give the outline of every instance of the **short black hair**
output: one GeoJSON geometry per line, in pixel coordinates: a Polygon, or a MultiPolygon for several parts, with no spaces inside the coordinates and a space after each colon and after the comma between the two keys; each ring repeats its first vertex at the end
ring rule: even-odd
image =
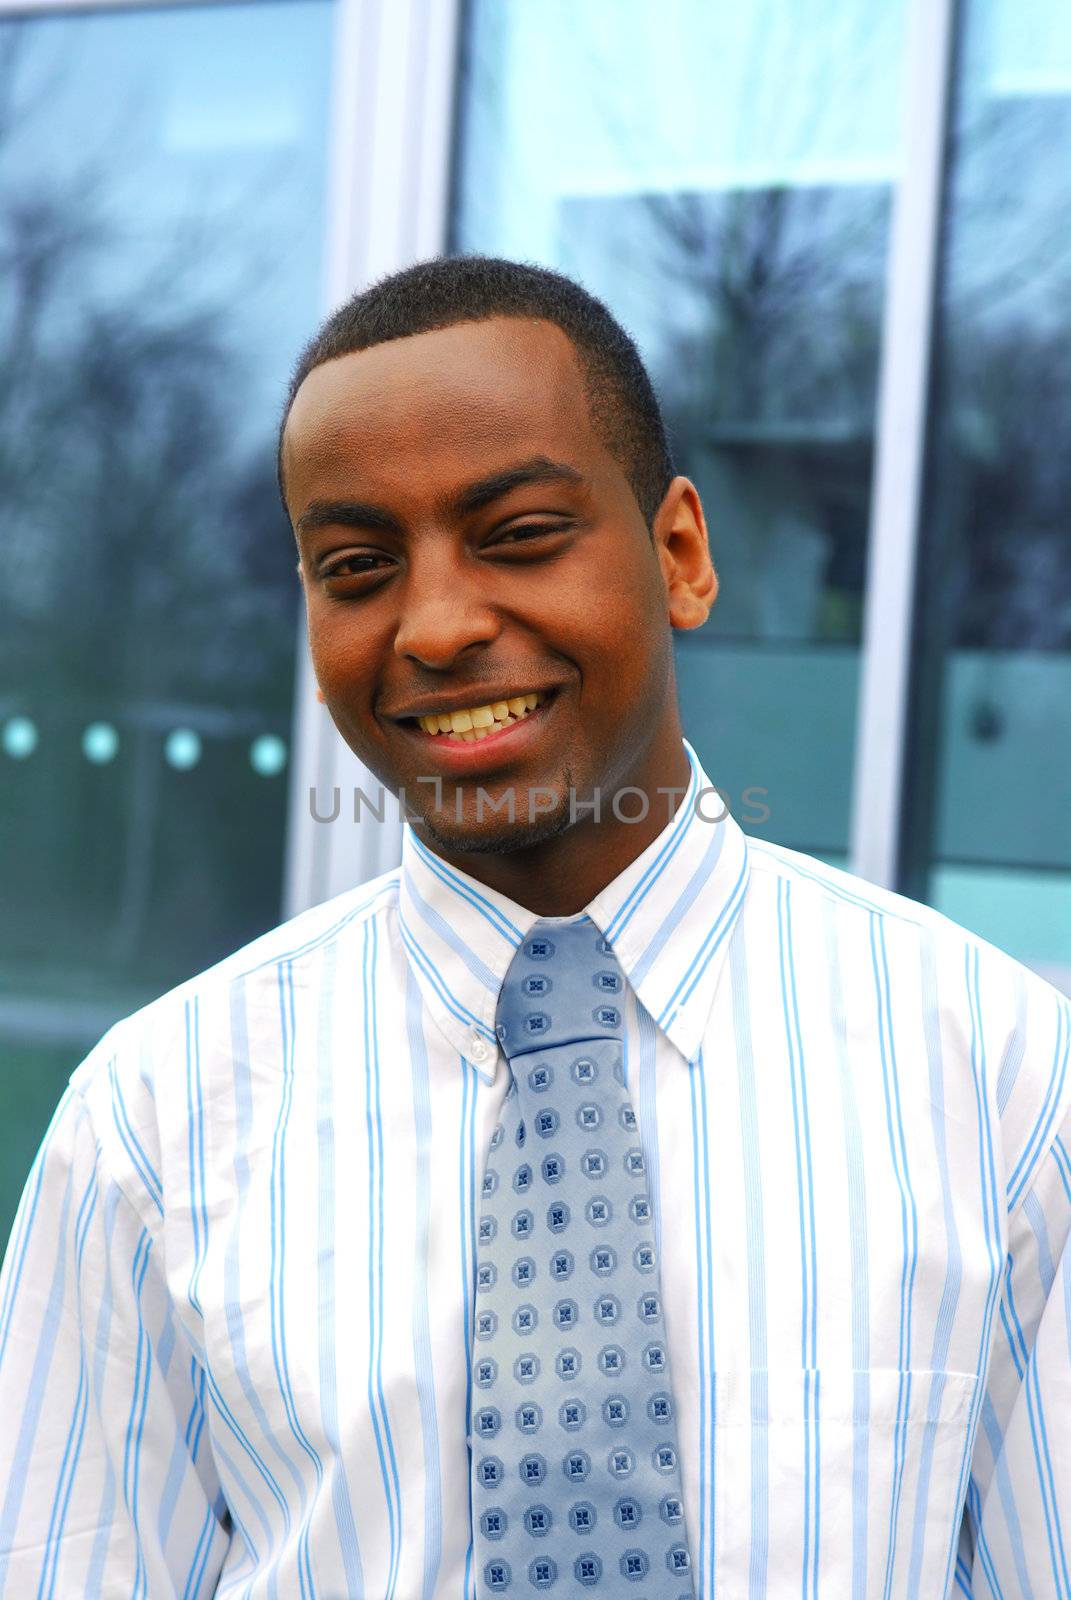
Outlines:
{"type": "Polygon", "coordinates": [[[393,340],[466,322],[504,316],[544,320],[557,325],[574,344],[585,381],[593,429],[624,470],[646,522],[651,525],[675,472],[658,399],[635,343],[602,302],[570,278],[537,265],[478,255],[461,255],[422,262],[388,276],[350,298],[330,316],[301,353],[291,379],[279,432],[279,479],[282,492],[282,437],[297,390],[314,368],[330,360],[393,340]]]}

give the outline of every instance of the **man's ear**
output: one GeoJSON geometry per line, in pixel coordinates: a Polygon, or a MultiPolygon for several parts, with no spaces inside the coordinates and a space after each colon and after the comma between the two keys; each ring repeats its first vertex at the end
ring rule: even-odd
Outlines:
{"type": "Polygon", "coordinates": [[[678,475],[672,482],[654,519],[653,536],[665,586],[669,619],[673,627],[685,630],[699,627],[706,621],[718,593],[718,580],[710,558],[706,523],[698,491],[688,478],[678,475]]]}

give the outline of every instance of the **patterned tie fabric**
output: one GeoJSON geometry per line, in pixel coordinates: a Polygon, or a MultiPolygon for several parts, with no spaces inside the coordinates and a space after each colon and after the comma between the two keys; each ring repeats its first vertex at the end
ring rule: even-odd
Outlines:
{"type": "Polygon", "coordinates": [[[636,1117],[625,1088],[622,1045],[625,978],[611,947],[587,916],[570,922],[536,923],[508,969],[499,1002],[496,1028],[513,1073],[500,1124],[494,1131],[480,1197],[473,1350],[472,1473],[473,1529],[477,1596],[598,1593],[638,1600],[694,1600],[653,1223],[636,1117]]]}

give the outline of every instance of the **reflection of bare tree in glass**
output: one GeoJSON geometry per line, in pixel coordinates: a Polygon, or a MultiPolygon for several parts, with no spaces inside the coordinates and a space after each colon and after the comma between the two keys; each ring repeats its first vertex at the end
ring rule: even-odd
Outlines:
{"type": "Polygon", "coordinates": [[[720,524],[719,549],[728,566],[727,604],[715,610],[710,629],[719,634],[857,640],[861,613],[889,193],[879,187],[809,185],[730,189],[723,192],[640,196],[631,237],[643,250],[666,308],[667,332],[653,365],[680,461],[697,480],[720,524]]]}
{"type": "Polygon", "coordinates": [[[662,172],[679,171],[677,182],[653,184],[638,176],[629,241],[616,239],[615,277],[629,276],[659,313],[672,347],[661,352],[661,365],[694,380],[689,407],[709,424],[737,423],[747,427],[776,419],[800,429],[830,427],[866,432],[872,419],[888,210],[888,177],[867,168],[866,132],[853,126],[872,84],[889,76],[881,53],[891,39],[867,5],[844,0],[826,9],[821,26],[784,0],[761,0],[736,22],[689,4],[656,24],[642,6],[624,5],[620,22],[657,33],[649,46],[673,53],[662,29],[690,52],[690,81],[704,80],[709,99],[732,107],[708,155],[696,138],[696,126],[707,126],[706,106],[693,119],[683,105],[671,119],[656,110],[661,99],[623,101],[613,67],[618,43],[599,29],[599,7],[577,13],[578,48],[590,61],[591,90],[622,168],[646,174],[653,140],[662,172]],[[710,177],[700,185],[693,176],[706,162],[710,177]],[[731,60],[718,54],[718,43],[731,45],[731,60]]]}
{"type": "Polygon", "coordinates": [[[808,48],[801,69],[799,12],[767,0],[742,24],[722,28],[734,48],[729,62],[710,49],[721,23],[688,6],[688,49],[708,49],[709,94],[732,104],[708,156],[686,111],[674,120],[638,99],[626,105],[612,68],[615,46],[578,18],[581,51],[591,58],[591,87],[619,170],[637,173],[636,189],[584,196],[582,177],[562,204],[561,248],[567,263],[595,286],[606,285],[626,316],[635,307],[682,468],[694,476],[720,522],[718,544],[729,576],[710,626],[713,632],[749,637],[857,639],[860,625],[890,186],[879,157],[858,159],[843,107],[856,106],[875,73],[876,34],[865,7],[843,3],[823,23],[821,48],[808,48]],[[815,73],[843,68],[833,95],[815,73]]]}
{"type": "MultiPolygon", "coordinates": [[[[290,697],[296,587],[289,536],[275,494],[269,418],[260,438],[239,410],[244,360],[228,324],[228,299],[248,286],[212,277],[206,289],[205,245],[225,219],[201,217],[198,238],[179,222],[154,249],[132,250],[110,203],[112,166],[105,153],[25,178],[18,163],[19,144],[39,134],[48,101],[39,75],[26,94],[25,30],[17,24],[0,27],[0,491],[4,520],[0,554],[0,676],[8,706],[64,716],[75,740],[82,723],[103,716],[117,723],[132,758],[122,816],[114,819],[126,839],[119,907],[109,910],[116,959],[132,956],[144,932],[163,729],[175,723],[250,732],[274,725],[290,697]]],[[[43,784],[33,827],[61,853],[71,826],[66,781],[43,784]]],[[[34,859],[33,840],[23,838],[19,853],[34,859]]]]}
{"type": "Polygon", "coordinates": [[[647,196],[644,201],[645,224],[658,244],[663,294],[686,295],[706,308],[703,324],[677,340],[671,359],[685,365],[687,344],[693,346],[687,368],[695,377],[689,403],[697,427],[780,425],[791,430],[865,432],[872,422],[888,197],[873,189],[815,186],[734,190],[723,194],[647,196]]]}
{"type": "Polygon", "coordinates": [[[1059,446],[1071,427],[1071,373],[1067,359],[1047,340],[1025,330],[1017,336],[989,339],[981,351],[962,350],[957,361],[956,413],[948,419],[947,440],[955,455],[947,465],[954,477],[957,526],[949,532],[953,553],[949,602],[958,646],[999,650],[1071,650],[1071,470],[1066,449],[1059,446]]]}
{"type": "Polygon", "coordinates": [[[172,251],[170,298],[139,292],[72,306],[71,281],[107,260],[112,241],[84,189],[58,186],[30,197],[0,186],[0,270],[6,288],[0,306],[0,479],[6,537],[0,549],[0,583],[8,616],[0,640],[0,671],[85,690],[138,687],[143,695],[224,699],[275,692],[292,647],[281,619],[280,575],[291,565],[273,498],[269,440],[258,450],[234,449],[237,357],[228,340],[225,306],[190,306],[180,287],[192,264],[172,251]]]}
{"type": "Polygon", "coordinates": [[[1071,295],[1071,196],[1066,179],[1066,154],[1071,148],[1071,105],[1062,97],[985,94],[964,103],[952,141],[948,215],[938,346],[938,460],[933,489],[944,554],[945,614],[953,642],[963,648],[1071,650],[1071,454],[1065,444],[1071,424],[1071,343],[1066,334],[1071,295]]]}

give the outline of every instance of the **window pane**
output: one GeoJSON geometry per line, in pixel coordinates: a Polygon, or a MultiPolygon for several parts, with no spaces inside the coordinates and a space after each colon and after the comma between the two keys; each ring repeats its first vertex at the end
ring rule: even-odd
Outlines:
{"type": "Polygon", "coordinates": [[[5,914],[0,925],[0,1052],[4,1059],[0,1206],[21,1180],[61,1077],[110,1022],[278,921],[298,595],[293,544],[274,489],[273,435],[290,360],[318,313],[331,7],[328,0],[40,16],[0,22],[0,494],[6,524],[0,548],[0,868],[5,914]]]}
{"type": "Polygon", "coordinates": [[[927,494],[922,528],[919,629],[909,811],[905,833],[907,886],[996,943],[1071,985],[1071,451],[1071,344],[1066,333],[1071,294],[1071,11],[1059,0],[973,0],[963,8],[955,115],[950,147],[927,494]]]}
{"type": "Polygon", "coordinates": [[[663,399],[680,468],[696,480],[705,503],[722,591],[708,626],[676,639],[685,729],[742,823],[790,845],[837,858],[847,847],[876,386],[891,194],[900,162],[904,5],[835,0],[820,11],[772,1],[734,8],[680,0],[654,7],[640,0],[543,0],[537,7],[476,0],[468,7],[454,247],[539,261],[572,274],[606,301],[637,339],[663,399]],[[749,785],[769,792],[748,804],[749,785]]]}

